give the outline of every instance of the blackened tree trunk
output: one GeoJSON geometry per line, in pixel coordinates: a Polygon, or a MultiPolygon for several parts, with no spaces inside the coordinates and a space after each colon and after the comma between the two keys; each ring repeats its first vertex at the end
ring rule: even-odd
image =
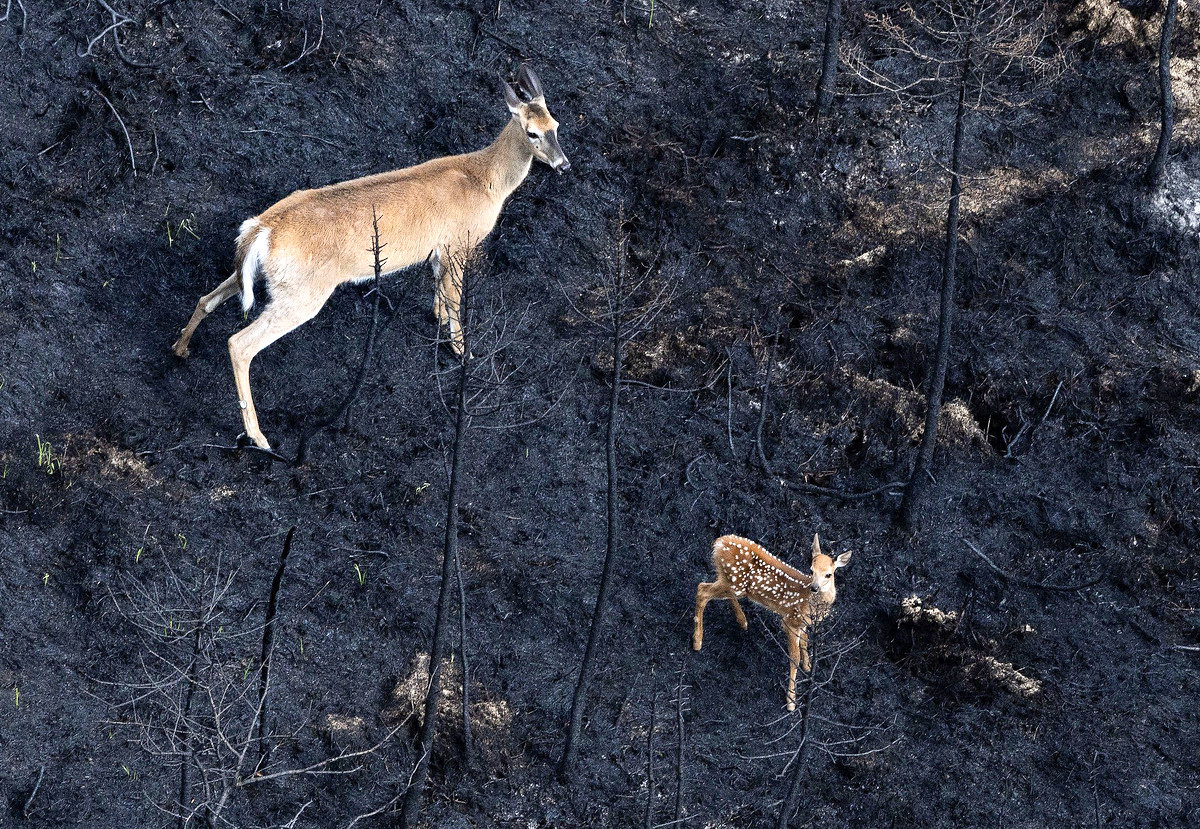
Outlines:
{"type": "Polygon", "coordinates": [[[960,80],[951,157],[951,183],[946,225],[946,235],[940,295],[940,315],[938,335],[927,391],[927,409],[921,445],[906,488],[900,515],[902,524],[911,531],[919,527],[920,513],[927,499],[928,484],[936,445],[937,432],[950,353],[955,312],[956,274],[956,259],[959,230],[959,213],[961,190],[961,162],[968,81],[971,69],[971,40],[964,45],[963,67],[960,80]]]}
{"type": "Polygon", "coordinates": [[[197,686],[202,652],[201,642],[204,629],[204,615],[203,610],[198,616],[196,628],[194,632],[192,656],[186,670],[187,689],[180,719],[180,743],[182,747],[180,769],[180,781],[178,797],[180,816],[178,821],[180,829],[185,829],[190,821],[192,796],[192,769],[194,761],[194,732],[191,715],[194,694],[197,686]]]}
{"type": "Polygon", "coordinates": [[[286,566],[296,527],[291,527],[287,532],[276,573],[269,592],[263,632],[259,677],[257,738],[259,746],[259,756],[255,770],[262,770],[269,761],[270,747],[266,739],[267,700],[273,656],[274,633],[278,607],[286,566]]]}
{"type": "Polygon", "coordinates": [[[813,117],[816,121],[827,115],[833,99],[838,67],[838,51],[839,47],[843,0],[828,0],[825,19],[824,47],[821,71],[813,107],[813,117]]]}
{"type": "Polygon", "coordinates": [[[607,535],[606,550],[596,602],[591,621],[590,631],[573,697],[567,739],[558,770],[560,777],[568,778],[577,754],[582,724],[583,710],[589,685],[594,674],[597,645],[599,641],[619,540],[618,505],[617,501],[618,475],[616,452],[619,406],[619,393],[622,380],[622,365],[625,341],[622,322],[624,281],[621,277],[624,267],[622,246],[615,291],[611,346],[614,363],[608,410],[606,442],[607,477],[607,535]]]}
{"type": "Polygon", "coordinates": [[[782,807],[776,829],[788,829],[798,806],[804,775],[804,760],[809,741],[809,727],[811,718],[813,694],[816,686],[815,675],[817,668],[817,641],[815,632],[809,632],[810,665],[811,669],[807,678],[807,685],[800,712],[799,741],[791,759],[792,773],[788,791],[782,807]]]}
{"type": "Polygon", "coordinates": [[[464,765],[469,767],[473,761],[473,744],[470,712],[469,679],[470,673],[467,650],[468,635],[465,586],[456,543],[455,548],[454,565],[459,596],[459,653],[462,677],[461,700],[461,719],[463,746],[462,757],[464,765]]]}
{"type": "Polygon", "coordinates": [[[458,558],[458,510],[466,436],[470,421],[467,400],[472,360],[469,339],[470,265],[464,261],[461,271],[461,290],[460,323],[463,338],[455,407],[455,429],[452,447],[450,480],[447,498],[446,529],[445,533],[441,577],[429,664],[430,679],[424,706],[424,717],[418,750],[418,759],[403,804],[400,825],[406,829],[415,826],[427,783],[429,767],[434,748],[442,677],[441,665],[445,653],[451,601],[450,590],[455,575],[458,558]]]}
{"type": "Polygon", "coordinates": [[[684,648],[676,691],[676,746],[675,769],[676,784],[673,823],[678,825],[683,818],[683,790],[684,786],[683,773],[685,738],[684,697],[684,679],[687,655],[688,651],[684,648]]]}
{"type": "Polygon", "coordinates": [[[381,242],[378,222],[379,214],[373,205],[372,210],[372,224],[373,230],[371,250],[374,263],[374,277],[373,286],[374,296],[370,326],[365,340],[361,364],[349,390],[340,405],[332,415],[308,428],[302,434],[298,444],[294,465],[301,465],[306,461],[308,442],[320,431],[335,425],[339,420],[343,421],[343,429],[348,428],[350,423],[350,410],[363,385],[370,361],[378,327],[380,307],[380,300],[382,295],[381,278],[387,258],[380,256],[385,243],[381,242]]]}
{"type": "Polygon", "coordinates": [[[1160,37],[1159,59],[1160,106],[1161,126],[1155,155],[1146,173],[1147,184],[1155,187],[1159,182],[1164,171],[1169,151],[1174,122],[1175,106],[1171,84],[1170,65],[1172,35],[1177,15],[1178,0],[1167,0],[1160,37]]]}

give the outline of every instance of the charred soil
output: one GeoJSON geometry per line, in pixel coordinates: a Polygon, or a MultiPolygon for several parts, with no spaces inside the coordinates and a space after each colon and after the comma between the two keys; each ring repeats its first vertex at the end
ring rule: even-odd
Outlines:
{"type": "MultiPolygon", "coordinates": [[[[1200,572],[1196,552],[1200,491],[1200,47],[1195,4],[1179,10],[1176,144],[1161,188],[1147,193],[1140,178],[1155,144],[1157,5],[1064,0],[1048,11],[1066,69],[1027,96],[1022,109],[969,119],[957,320],[928,516],[917,537],[894,529],[899,495],[920,439],[937,304],[952,100],[906,108],[844,74],[828,119],[808,118],[821,58],[822,9],[774,1],[535,3],[71,2],[25,0],[0,25],[0,235],[0,826],[171,826],[227,793],[225,826],[346,826],[401,794],[414,766],[443,545],[451,421],[427,267],[391,277],[370,364],[346,428],[316,434],[300,467],[234,448],[241,426],[225,342],[245,321],[231,301],[200,326],[187,362],[167,352],[198,298],[229,274],[238,224],[291,192],[485,146],[508,118],[496,77],[528,61],[540,74],[573,170],[560,177],[537,165],[485,244],[491,303],[526,321],[498,358],[515,371],[502,405],[468,434],[459,521],[474,759],[463,763],[458,654],[444,675],[442,724],[421,819],[436,827],[776,826],[800,732],[783,710],[787,652],[776,619],[754,607],[745,633],[723,602],[709,607],[704,651],[690,652],[695,584],[710,579],[709,547],[724,532],[748,536],[801,567],[814,530],[833,554],[853,550],[832,616],[820,629],[797,826],[1194,826],[1200,824],[1200,572]],[[588,317],[621,235],[630,272],[673,285],[670,304],[627,349],[618,446],[622,542],[575,774],[567,784],[554,776],[605,547],[605,416],[612,359],[588,317]],[[363,751],[313,772],[253,781],[260,745],[233,775],[258,687],[264,618],[276,608],[260,777],[363,751]],[[295,527],[287,568],[273,594],[285,533],[295,527]]],[[[263,429],[286,456],[308,426],[333,412],[354,379],[373,311],[367,285],[340,289],[317,317],[259,355],[252,374],[263,429]]],[[[898,56],[872,52],[861,20],[882,3],[846,4],[844,41],[884,68],[898,56]]],[[[391,809],[357,825],[391,825],[391,809]]]]}

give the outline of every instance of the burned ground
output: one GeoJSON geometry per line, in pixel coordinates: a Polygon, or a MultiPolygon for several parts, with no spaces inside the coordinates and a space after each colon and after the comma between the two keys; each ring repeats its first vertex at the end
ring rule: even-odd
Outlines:
{"type": "MultiPolygon", "coordinates": [[[[4,257],[0,257],[0,708],[0,824],[104,827],[173,825],[181,746],[145,683],[237,693],[256,682],[260,627],[287,528],[297,528],[279,603],[268,719],[273,769],[299,769],[399,733],[339,776],[298,775],[238,788],[224,817],[240,826],[340,826],[388,802],[408,780],[440,570],[450,421],[439,396],[428,270],[393,279],[376,349],[348,430],[317,435],[299,468],[229,449],[241,428],[224,342],[243,322],[231,302],[202,325],[186,363],[167,353],[197,299],[228,272],[237,224],[290,192],[486,145],[507,118],[496,77],[527,61],[540,72],[572,172],[532,171],[485,245],[491,282],[530,322],[504,358],[534,366],[507,394],[543,416],[521,426],[507,409],[471,433],[461,523],[476,761],[462,765],[453,709],[462,682],[448,672],[446,715],[425,816],[431,826],[628,826],[673,821],[679,767],[683,826],[775,826],[797,733],[782,713],[786,658],[775,620],[755,611],[745,633],[721,603],[709,609],[704,651],[689,652],[695,583],[709,578],[709,545],[721,533],[748,535],[799,565],[815,530],[832,552],[855,551],[823,629],[798,826],[1182,826],[1200,823],[1196,516],[1200,501],[1199,82],[1196,9],[1183,7],[1176,40],[1179,128],[1165,184],[1151,194],[1139,182],[1154,142],[1157,4],[1055,2],[1048,11],[1066,66],[1014,111],[971,118],[958,317],[931,508],[918,536],[894,530],[898,486],[864,499],[835,498],[779,479],[859,494],[905,478],[919,439],[936,304],[949,141],[945,103],[908,108],[843,76],[832,115],[818,127],[807,116],[820,59],[821,9],[775,2],[531,4],[166,2],[23,4],[0,25],[4,257]],[[629,235],[627,267],[676,284],[671,305],[628,350],[620,443],[623,543],[576,778],[564,785],[554,775],[604,548],[605,343],[577,312],[588,308],[622,232],[629,235]],[[206,606],[213,613],[201,661],[174,626],[206,606]],[[682,763],[677,756],[679,671],[683,670],[682,763]],[[758,439],[776,478],[760,469],[758,439]]],[[[308,424],[333,410],[355,374],[372,311],[363,288],[342,288],[317,318],[260,355],[253,374],[264,431],[287,453],[308,424]]],[[[861,22],[875,4],[847,4],[845,40],[878,61],[861,22]]]]}

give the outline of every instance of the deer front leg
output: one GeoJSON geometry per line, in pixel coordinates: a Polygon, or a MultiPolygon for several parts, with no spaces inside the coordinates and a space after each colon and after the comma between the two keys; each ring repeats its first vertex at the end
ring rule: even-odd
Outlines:
{"type": "Polygon", "coordinates": [[[811,666],[808,646],[809,642],[807,628],[801,626],[797,631],[797,637],[802,657],[802,662],[803,670],[807,673],[811,673],[811,666]]]}
{"type": "Polygon", "coordinates": [[[435,301],[435,312],[439,312],[439,322],[446,324],[449,329],[451,346],[455,354],[462,355],[464,351],[464,340],[462,331],[460,311],[464,268],[467,254],[446,253],[441,255],[442,260],[439,294],[435,301]]]}
{"type": "MultiPolygon", "coordinates": [[[[802,653],[801,649],[800,638],[805,636],[801,628],[785,627],[785,631],[788,636],[789,652],[789,678],[787,690],[787,711],[795,711],[795,688],[797,668],[802,653]]],[[[808,671],[806,644],[806,638],[803,653],[805,664],[805,670],[808,671]]]]}

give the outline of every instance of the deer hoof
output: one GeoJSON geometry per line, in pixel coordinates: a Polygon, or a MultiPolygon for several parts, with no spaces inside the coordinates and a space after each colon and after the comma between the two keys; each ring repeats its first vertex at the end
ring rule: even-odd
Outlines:
{"type": "Polygon", "coordinates": [[[252,436],[247,433],[241,433],[236,440],[236,445],[240,448],[256,448],[264,450],[268,452],[273,452],[269,443],[265,437],[260,433],[254,436],[252,436]]]}

